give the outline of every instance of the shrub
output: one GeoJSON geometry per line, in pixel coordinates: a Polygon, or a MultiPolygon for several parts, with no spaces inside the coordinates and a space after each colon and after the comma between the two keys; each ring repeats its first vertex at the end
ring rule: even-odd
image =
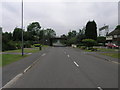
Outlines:
{"type": "Polygon", "coordinates": [[[94,40],[92,39],[83,39],[82,41],[86,47],[92,47],[98,43],[94,40]]]}
{"type": "Polygon", "coordinates": [[[16,48],[19,49],[21,48],[21,44],[20,43],[16,43],[16,48]]]}
{"type": "Polygon", "coordinates": [[[24,47],[27,48],[31,48],[31,43],[28,41],[27,40],[24,44],[24,47]]]}
{"type": "Polygon", "coordinates": [[[34,44],[35,47],[37,47],[41,46],[41,44],[34,44]]]}
{"type": "Polygon", "coordinates": [[[80,48],[84,50],[84,49],[88,48],[85,46],[81,46],[80,48]]]}
{"type": "Polygon", "coordinates": [[[9,51],[10,50],[15,50],[16,48],[16,46],[14,42],[13,41],[9,41],[8,44],[9,51]]]}
{"type": "Polygon", "coordinates": [[[95,51],[97,51],[97,48],[89,47],[88,50],[95,51]]]}

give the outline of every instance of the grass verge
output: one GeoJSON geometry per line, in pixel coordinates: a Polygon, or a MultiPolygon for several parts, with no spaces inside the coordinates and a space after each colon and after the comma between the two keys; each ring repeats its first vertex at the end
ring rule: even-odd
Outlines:
{"type": "Polygon", "coordinates": [[[102,48],[98,48],[96,49],[102,52],[109,52],[114,51],[118,51],[118,49],[114,49],[102,48]]]}
{"type": "MultiPolygon", "coordinates": [[[[21,55],[8,54],[3,54],[2,57],[2,66],[4,66],[8,64],[12,63],[19,60],[28,56],[28,55],[21,56],[21,55]]],[[[0,60],[0,62],[1,62],[1,61],[0,60]]]]}
{"type": "Polygon", "coordinates": [[[120,60],[120,53],[101,53],[101,55],[104,55],[109,56],[115,58],[119,58],[120,60]]]}
{"type": "MultiPolygon", "coordinates": [[[[24,48],[24,53],[34,53],[39,51],[39,48],[24,48]]],[[[21,53],[21,49],[16,49],[18,50],[14,50],[4,51],[7,52],[11,52],[16,53],[14,52],[19,53],[21,53]]]]}

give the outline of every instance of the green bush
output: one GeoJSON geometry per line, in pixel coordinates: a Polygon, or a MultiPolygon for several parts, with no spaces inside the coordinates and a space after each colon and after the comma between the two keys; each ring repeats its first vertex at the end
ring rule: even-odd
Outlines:
{"type": "Polygon", "coordinates": [[[82,41],[86,47],[92,47],[98,43],[94,40],[92,39],[83,39],[82,41]]]}
{"type": "Polygon", "coordinates": [[[88,50],[95,51],[97,51],[97,48],[89,47],[88,50]]]}
{"type": "Polygon", "coordinates": [[[34,44],[35,47],[37,47],[41,46],[41,44],[34,44]]]}
{"type": "Polygon", "coordinates": [[[27,40],[24,44],[24,47],[27,48],[31,48],[31,43],[28,41],[27,40]]]}
{"type": "Polygon", "coordinates": [[[81,46],[80,48],[84,50],[84,49],[88,48],[85,46],[81,46]]]}
{"type": "Polygon", "coordinates": [[[21,44],[20,43],[16,43],[16,48],[19,49],[21,48],[21,44]]]}

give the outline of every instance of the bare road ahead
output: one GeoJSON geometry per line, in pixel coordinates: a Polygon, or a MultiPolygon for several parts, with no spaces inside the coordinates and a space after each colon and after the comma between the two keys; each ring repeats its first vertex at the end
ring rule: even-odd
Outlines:
{"type": "Polygon", "coordinates": [[[112,63],[93,56],[88,55],[81,50],[68,47],[51,47],[51,48],[47,50],[43,53],[39,57],[38,61],[25,73],[16,80],[15,83],[10,84],[9,87],[20,88],[99,88],[97,87],[106,88],[117,88],[118,86],[118,64],[112,63]]]}

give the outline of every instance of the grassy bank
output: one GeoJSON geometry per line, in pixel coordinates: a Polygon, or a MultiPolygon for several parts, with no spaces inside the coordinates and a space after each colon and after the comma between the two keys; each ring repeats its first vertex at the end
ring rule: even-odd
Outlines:
{"type": "Polygon", "coordinates": [[[118,49],[114,49],[102,48],[97,48],[97,50],[103,52],[107,52],[118,51],[118,49]]]}
{"type": "MultiPolygon", "coordinates": [[[[24,48],[24,52],[27,53],[34,53],[39,51],[39,48],[24,48]]],[[[15,52],[13,53],[17,52],[15,53],[21,53],[21,49],[16,49],[18,50],[14,50],[4,51],[7,52],[15,52]]]]}
{"type": "Polygon", "coordinates": [[[109,56],[115,58],[119,58],[120,60],[120,53],[101,53],[101,55],[104,55],[109,56]]]}
{"type": "Polygon", "coordinates": [[[2,57],[2,66],[5,66],[6,65],[14,62],[26,57],[27,56],[29,55],[20,56],[22,55],[7,54],[3,54],[2,57]]]}

